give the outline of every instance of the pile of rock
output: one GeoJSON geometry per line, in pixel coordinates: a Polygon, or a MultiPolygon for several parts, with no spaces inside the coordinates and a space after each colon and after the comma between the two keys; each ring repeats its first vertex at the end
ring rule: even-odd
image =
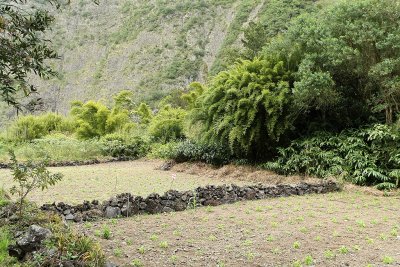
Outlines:
{"type": "Polygon", "coordinates": [[[16,240],[16,244],[8,246],[9,255],[17,258],[22,261],[26,254],[40,249],[43,241],[51,237],[52,233],[50,230],[37,225],[31,225],[26,232],[20,232],[15,235],[16,240]]]}
{"type": "Polygon", "coordinates": [[[41,207],[44,210],[57,212],[63,216],[66,220],[78,222],[94,220],[101,217],[110,218],[127,217],[139,214],[153,214],[166,212],[181,211],[194,206],[215,206],[227,203],[233,203],[237,201],[246,200],[263,199],[267,198],[288,196],[293,195],[318,194],[339,191],[340,187],[334,181],[327,181],[319,184],[313,184],[303,183],[295,185],[286,185],[266,186],[261,184],[257,185],[241,187],[236,185],[228,185],[199,187],[192,191],[186,191],[182,192],[171,190],[162,195],[155,193],[151,194],[145,198],[138,196],[134,196],[129,193],[120,194],[102,203],[96,200],[91,202],[86,201],[82,204],[74,206],[63,203],[54,204],[46,204],[41,207]]]}

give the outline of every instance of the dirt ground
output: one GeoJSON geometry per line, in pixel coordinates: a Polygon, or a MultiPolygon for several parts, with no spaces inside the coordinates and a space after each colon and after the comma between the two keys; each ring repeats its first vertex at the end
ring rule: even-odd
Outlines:
{"type": "Polygon", "coordinates": [[[263,170],[253,166],[237,165],[226,165],[218,168],[204,163],[182,163],[174,165],[171,171],[179,173],[184,173],[192,175],[196,175],[213,179],[222,179],[236,181],[253,182],[267,184],[290,184],[302,182],[315,183],[321,182],[321,180],[316,178],[304,176],[288,176],[278,175],[272,171],[263,170]]]}
{"type": "Polygon", "coordinates": [[[144,215],[125,219],[111,220],[75,225],[78,230],[90,235],[94,235],[103,246],[110,260],[123,266],[308,266],[388,266],[400,266],[400,197],[377,197],[360,193],[341,192],[324,195],[314,195],[241,202],[215,207],[206,207],[174,213],[157,215],[144,215]],[[105,228],[111,229],[112,235],[109,241],[101,237],[105,228]]]}
{"type": "MultiPolygon", "coordinates": [[[[162,171],[157,168],[163,163],[157,160],[147,160],[143,159],[134,161],[106,163],[94,165],[49,168],[51,172],[61,172],[64,176],[63,180],[48,190],[42,191],[38,190],[30,194],[30,200],[37,202],[39,204],[57,202],[64,202],[74,204],[82,203],[85,200],[105,200],[117,194],[127,192],[137,195],[146,196],[151,193],[155,192],[161,194],[171,189],[180,190],[191,190],[199,186],[204,186],[209,184],[213,184],[217,185],[229,183],[234,183],[241,185],[245,184],[243,181],[220,178],[210,178],[198,175],[185,173],[179,173],[172,171],[162,171]],[[176,178],[172,179],[175,174],[176,178]]],[[[10,170],[6,169],[0,169],[0,188],[8,189],[12,186],[12,182],[10,170]]]]}

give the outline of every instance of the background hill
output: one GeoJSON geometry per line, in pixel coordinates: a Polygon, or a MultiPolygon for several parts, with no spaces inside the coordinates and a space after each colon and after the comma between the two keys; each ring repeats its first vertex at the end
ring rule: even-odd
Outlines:
{"type": "Polygon", "coordinates": [[[271,36],[283,31],[290,20],[305,10],[310,10],[318,6],[321,1],[309,0],[285,1],[279,0],[195,0],[177,0],[173,1],[161,0],[102,0],[98,6],[89,0],[77,0],[57,14],[55,24],[49,36],[60,55],[60,59],[52,63],[55,69],[60,73],[59,77],[48,81],[34,80],[40,89],[43,102],[40,111],[52,111],[66,113],[72,100],[102,99],[107,103],[111,95],[124,89],[133,90],[138,101],[144,101],[153,104],[174,89],[184,88],[194,80],[203,82],[211,75],[223,69],[237,57],[242,46],[243,31],[251,21],[262,23],[271,36]]]}

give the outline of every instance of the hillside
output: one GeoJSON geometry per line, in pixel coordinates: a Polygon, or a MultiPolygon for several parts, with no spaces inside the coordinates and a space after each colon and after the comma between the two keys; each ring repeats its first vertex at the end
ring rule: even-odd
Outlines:
{"type": "Polygon", "coordinates": [[[173,89],[183,88],[195,80],[204,81],[207,76],[224,68],[228,57],[234,58],[241,44],[242,30],[251,21],[263,21],[273,31],[283,30],[289,19],[298,14],[302,9],[312,7],[315,1],[310,0],[294,1],[268,1],[264,0],[250,1],[227,0],[179,1],[158,1],[105,0],[96,5],[90,0],[74,1],[59,14],[56,14],[56,21],[50,38],[60,55],[60,59],[53,63],[54,67],[60,74],[59,78],[48,81],[35,80],[35,83],[39,85],[45,105],[41,109],[66,113],[72,100],[102,99],[106,101],[110,99],[110,95],[124,89],[133,90],[139,102],[143,100],[154,103],[173,89]]]}

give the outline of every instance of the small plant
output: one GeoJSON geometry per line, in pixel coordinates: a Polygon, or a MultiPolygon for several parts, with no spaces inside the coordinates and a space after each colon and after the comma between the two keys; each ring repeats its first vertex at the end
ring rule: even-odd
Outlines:
{"type": "Polygon", "coordinates": [[[254,253],[250,252],[247,252],[246,255],[247,260],[249,261],[253,261],[255,257],[254,253]]]}
{"type": "Polygon", "coordinates": [[[138,251],[140,254],[144,254],[145,252],[145,247],[144,246],[140,246],[138,249],[138,251]]]}
{"type": "Polygon", "coordinates": [[[374,240],[368,237],[367,236],[366,240],[368,244],[373,244],[374,242],[374,240]]]}
{"type": "Polygon", "coordinates": [[[359,220],[356,222],[359,227],[364,228],[366,227],[366,225],[364,221],[360,220],[359,220]]]}
{"type": "Polygon", "coordinates": [[[152,234],[150,237],[150,240],[154,241],[158,240],[158,236],[156,234],[152,234]]]}
{"type": "Polygon", "coordinates": [[[324,253],[324,257],[327,259],[332,259],[336,256],[335,255],[331,250],[326,250],[324,253]]]}
{"type": "Polygon", "coordinates": [[[206,209],[206,211],[210,213],[213,212],[212,207],[208,205],[205,209],[206,209]]]}
{"type": "Polygon", "coordinates": [[[392,236],[397,237],[398,236],[398,232],[396,228],[393,228],[390,233],[392,236]]]}
{"type": "Polygon", "coordinates": [[[300,247],[300,242],[296,241],[293,243],[293,248],[295,249],[299,249],[300,247]]]}
{"type": "Polygon", "coordinates": [[[270,235],[265,239],[270,242],[271,242],[275,240],[274,236],[270,235]]]}
{"type": "Polygon", "coordinates": [[[110,228],[106,225],[103,227],[102,236],[103,238],[108,240],[109,239],[111,238],[111,232],[110,228]]]}
{"type": "Polygon", "coordinates": [[[292,265],[294,267],[302,267],[302,262],[299,260],[295,260],[292,265]]]}
{"type": "Polygon", "coordinates": [[[161,247],[159,248],[166,249],[168,248],[168,244],[167,241],[163,241],[161,242],[160,242],[159,246],[161,247]]]}
{"type": "Polygon", "coordinates": [[[122,257],[122,250],[120,248],[116,248],[115,250],[114,248],[114,255],[117,257],[122,257]]]}
{"type": "Polygon", "coordinates": [[[349,249],[345,246],[341,246],[338,251],[339,251],[340,254],[348,254],[349,253],[349,249]]]}
{"type": "Polygon", "coordinates": [[[139,259],[136,259],[132,260],[132,261],[130,265],[134,267],[143,267],[144,265],[139,259]]]}
{"type": "Polygon", "coordinates": [[[172,255],[170,258],[170,260],[172,263],[176,263],[178,258],[176,255],[172,255]]]}
{"type": "Polygon", "coordinates": [[[321,237],[320,236],[316,236],[314,240],[317,241],[321,241],[321,237]]]}
{"type": "Polygon", "coordinates": [[[314,260],[311,255],[307,255],[304,259],[304,263],[306,266],[310,266],[313,265],[314,261],[314,260]]]}
{"type": "Polygon", "coordinates": [[[9,153],[11,160],[11,165],[10,163],[11,170],[13,177],[13,181],[18,185],[14,185],[10,190],[10,194],[18,194],[18,201],[19,217],[22,218],[23,214],[23,208],[25,200],[29,193],[36,189],[40,189],[42,190],[46,189],[50,186],[52,186],[62,179],[62,173],[57,173],[53,174],[48,171],[46,167],[48,164],[48,158],[44,161],[37,163],[36,164],[30,161],[23,164],[17,161],[14,151],[10,150],[9,153]]]}
{"type": "Polygon", "coordinates": [[[382,262],[385,264],[390,264],[394,263],[395,260],[391,257],[389,256],[385,256],[382,258],[382,262]]]}
{"type": "Polygon", "coordinates": [[[216,241],[217,239],[217,237],[213,235],[210,235],[208,239],[211,241],[216,241]]]}
{"type": "Polygon", "coordinates": [[[196,192],[197,191],[193,190],[193,198],[192,196],[189,200],[187,209],[196,209],[198,206],[199,205],[197,199],[196,192]]]}

